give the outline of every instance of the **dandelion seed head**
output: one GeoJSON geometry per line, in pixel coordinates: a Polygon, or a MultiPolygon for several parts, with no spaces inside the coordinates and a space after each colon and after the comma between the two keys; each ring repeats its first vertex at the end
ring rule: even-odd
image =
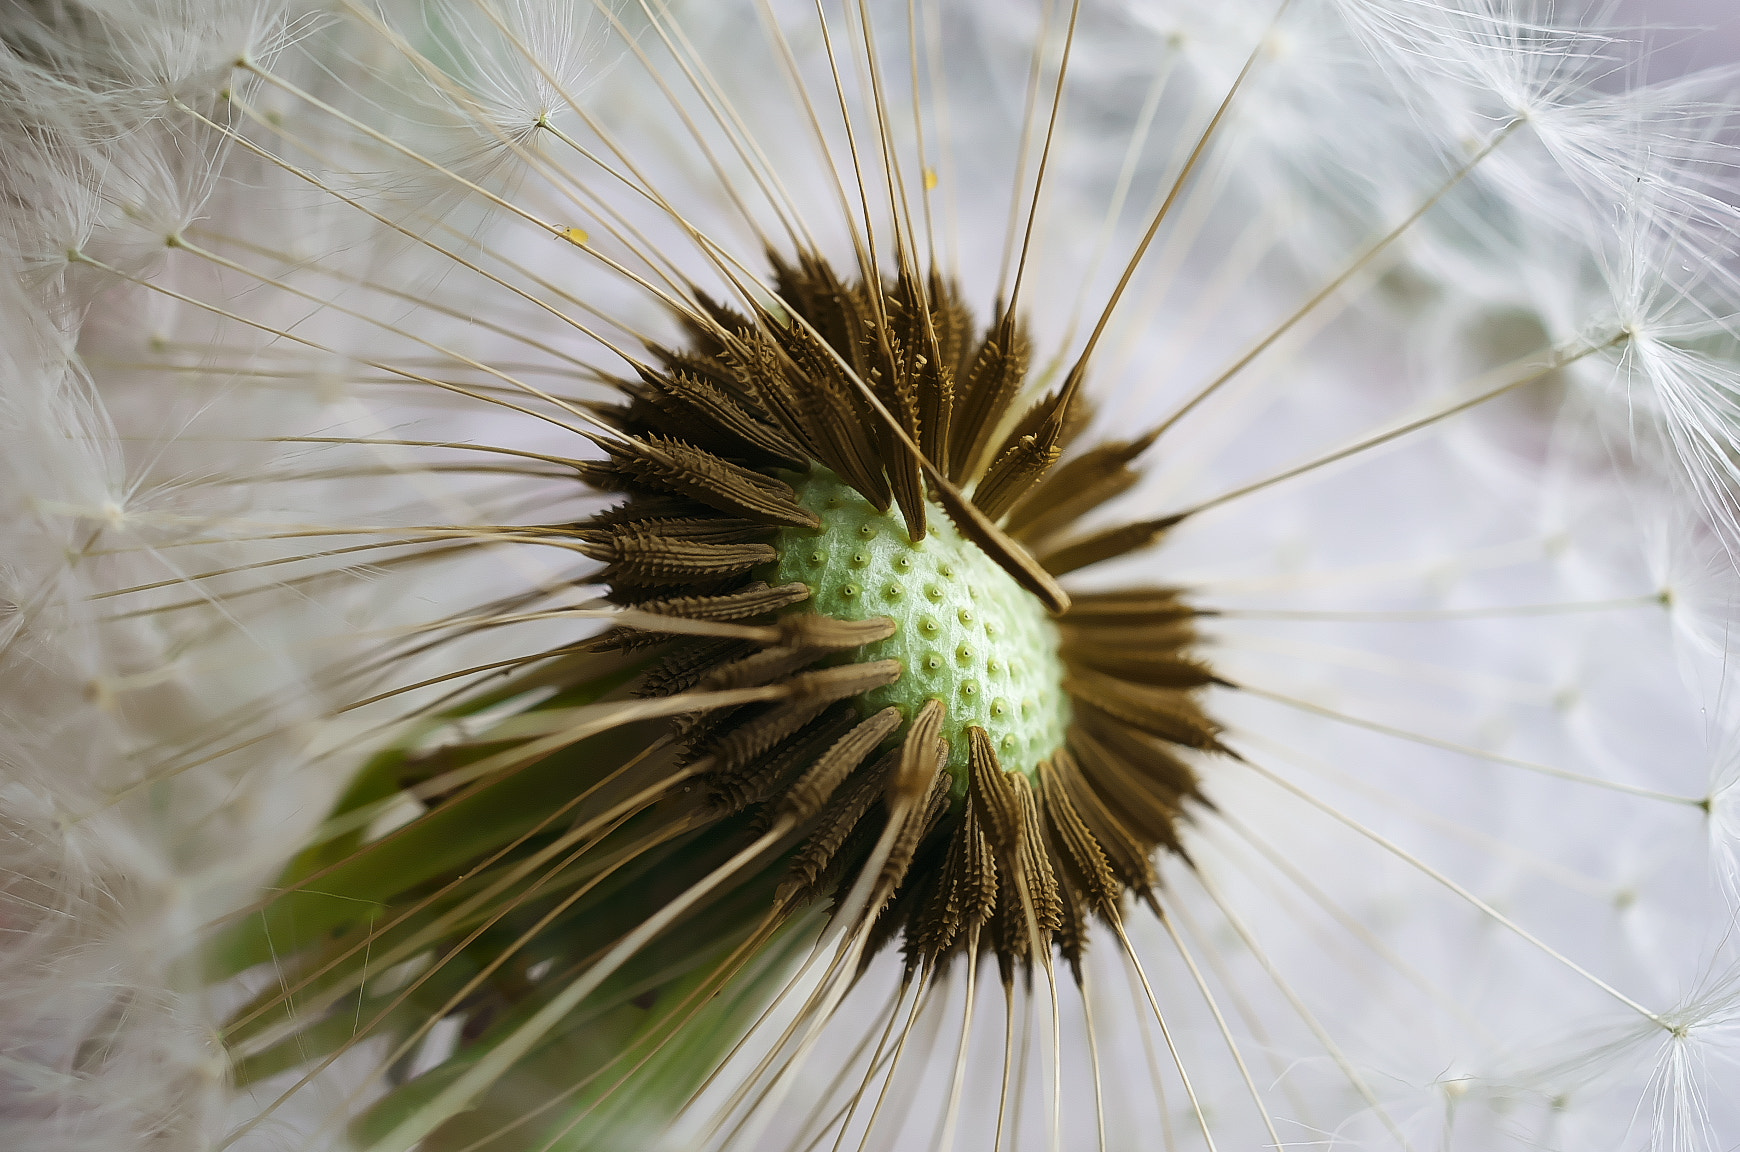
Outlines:
{"type": "Polygon", "coordinates": [[[31,1146],[125,1148],[141,1130],[195,1148],[228,1124],[236,1145],[547,1143],[645,1144],[674,1111],[675,1139],[706,1147],[815,1142],[1045,1146],[1156,1134],[1183,1146],[1333,1139],[1386,1147],[1709,1143],[1732,1119],[1708,1084],[1729,1045],[1718,1008],[1673,1012],[1723,960],[1731,862],[1725,759],[1704,736],[1724,699],[1732,468],[1720,99],[1690,82],[1628,89],[1624,37],[1560,26],[1529,5],[1323,4],[1261,5],[1084,5],[1042,193],[1033,193],[1069,7],[918,6],[910,58],[902,5],[814,13],[807,5],[484,5],[452,0],[280,23],[245,8],[150,8],[128,34],[28,33],[79,50],[87,91],[29,97],[53,142],[8,142],[9,242],[25,265],[22,385],[5,389],[9,521],[4,676],[31,720],[8,744],[9,872],[55,896],[27,915],[28,973],[1,992],[31,1065],[55,1070],[31,1146]],[[874,312],[957,280],[965,347],[994,333],[1023,257],[1018,306],[1032,360],[952,483],[1003,532],[960,547],[1007,579],[1040,658],[1000,653],[1005,671],[1078,682],[1006,782],[994,727],[925,717],[909,639],[857,610],[851,535],[812,507],[845,567],[817,584],[795,572],[817,463],[845,477],[876,533],[968,532],[932,476],[913,484],[896,425],[949,477],[930,417],[904,420],[919,337],[874,312]],[[1141,459],[1102,460],[1106,501],[1036,512],[986,478],[1031,408],[1056,390],[1213,112],[1254,59],[1103,332],[1057,470],[1178,418],[1141,459]],[[814,257],[854,309],[794,300],[780,263],[814,257]],[[1066,585],[1071,613],[1043,614],[1025,555],[1066,585]],[[205,976],[185,975],[165,941],[215,936],[205,976]],[[965,798],[933,799],[936,722],[965,798]],[[750,336],[803,366],[739,372],[750,336]],[[444,905],[420,943],[395,924],[429,894],[444,905]],[[587,1004],[588,1032],[539,1013],[565,995],[587,1004]],[[731,863],[797,812],[805,822],[765,856],[731,863]],[[482,802],[517,778],[539,798],[494,809],[482,802]],[[374,1018],[408,988],[432,1007],[374,1018]],[[584,1037],[649,1036],[646,1052],[584,1037]]]}

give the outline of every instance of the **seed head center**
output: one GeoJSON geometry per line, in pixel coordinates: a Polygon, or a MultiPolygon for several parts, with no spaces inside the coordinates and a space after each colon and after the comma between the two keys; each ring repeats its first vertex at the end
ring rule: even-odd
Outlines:
{"type": "Polygon", "coordinates": [[[882,513],[831,472],[819,466],[795,485],[800,502],[823,521],[819,529],[784,528],[778,538],[777,581],[806,583],[813,598],[802,608],[842,619],[893,618],[897,627],[891,638],[857,649],[856,660],[899,659],[905,671],[899,681],[858,698],[866,714],[894,705],[910,719],[931,698],[948,706],[943,732],[951,747],[949,765],[957,796],[965,791],[969,726],[985,729],[1004,769],[1029,775],[1062,745],[1071,714],[1058,653],[1058,632],[1042,604],[957,530],[938,507],[929,508],[926,539],[913,543],[898,512],[882,513]]]}

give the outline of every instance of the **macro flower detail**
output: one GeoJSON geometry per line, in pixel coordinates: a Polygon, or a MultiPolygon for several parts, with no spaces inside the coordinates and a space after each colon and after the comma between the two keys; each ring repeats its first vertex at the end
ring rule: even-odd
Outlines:
{"type": "MultiPolygon", "coordinates": [[[[441,810],[501,809],[504,784],[490,778],[432,795],[428,820],[286,881],[290,894],[237,935],[233,968],[314,948],[304,964],[284,970],[302,1007],[288,1028],[276,1019],[291,1002],[282,984],[267,989],[230,1027],[244,1080],[266,1075],[352,1037],[359,1005],[407,1051],[445,1018],[462,1026],[455,1064],[518,1042],[554,1002],[575,1006],[666,927],[664,911],[642,920],[591,878],[573,892],[561,869],[521,888],[558,851],[639,872],[652,860],[681,907],[704,900],[725,937],[746,939],[706,987],[715,992],[792,921],[818,905],[845,919],[860,965],[897,940],[919,994],[960,957],[995,956],[1005,986],[1056,951],[1078,973],[1095,920],[1121,926],[1124,895],[1155,901],[1155,848],[1179,849],[1177,822],[1198,784],[1177,750],[1223,751],[1195,695],[1214,677],[1189,655],[1193,614],[1173,589],[1143,588],[1065,597],[1051,578],[1140,547],[1162,532],[1151,524],[1082,534],[1069,519],[1129,486],[1130,444],[1088,448],[1070,469],[1051,469],[1083,425],[1070,387],[1021,409],[1026,336],[1006,318],[974,338],[967,309],[937,275],[893,284],[876,299],[813,256],[774,277],[787,312],[749,318],[716,305],[685,319],[695,338],[621,386],[628,402],[601,410],[603,460],[572,462],[590,488],[628,497],[568,530],[625,612],[621,623],[532,678],[547,696],[528,711],[504,714],[519,685],[494,690],[499,722],[470,735],[519,770],[537,770],[573,701],[614,696],[672,703],[676,716],[635,743],[601,736],[559,751],[566,787],[542,801],[578,828],[557,837],[549,819],[506,821],[467,842],[462,882],[431,889],[430,861],[460,857],[414,844],[445,829],[441,810]],[[369,995],[368,964],[389,971],[431,946],[446,962],[383,994],[369,995]],[[611,940],[622,940],[577,986],[562,958],[574,939],[611,940]],[[995,564],[973,539],[987,540],[1015,570],[995,564]],[[434,1010],[399,1012],[411,993],[434,1010]],[[1001,519],[1032,548],[999,536],[1001,519]]],[[[380,762],[398,790],[476,770],[476,758],[449,749],[380,762]]],[[[670,980],[638,983],[641,1008],[659,1003],[670,980]]]]}
{"type": "Polygon", "coordinates": [[[1731,82],[1723,71],[1641,80],[1660,60],[1601,15],[1515,0],[321,0],[64,0],[0,14],[0,494],[8,540],[0,565],[0,1144],[54,1152],[696,1149],[1514,1148],[1716,1150],[1735,1140],[1740,972],[1732,640],[1740,350],[1731,82]]]}

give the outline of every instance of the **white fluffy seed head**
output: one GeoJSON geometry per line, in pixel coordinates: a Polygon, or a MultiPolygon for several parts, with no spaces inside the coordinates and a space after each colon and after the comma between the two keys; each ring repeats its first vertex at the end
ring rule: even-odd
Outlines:
{"type": "MultiPolygon", "coordinates": [[[[1025,293],[1048,355],[1083,338],[1160,196],[1260,38],[1258,62],[1098,354],[1099,432],[1127,435],[1166,416],[1508,131],[1429,213],[1193,416],[1130,506],[1185,508],[1458,396],[1469,380],[1552,349],[1598,348],[1443,432],[1201,516],[1106,580],[1182,583],[1224,615],[1204,627],[1216,671],[1267,692],[1213,698],[1251,767],[1217,763],[1189,848],[1197,869],[1167,876],[1189,944],[1253,1019],[1233,1026],[1288,1140],[1326,1128],[1373,1146],[1504,1145],[1724,1147],[1739,1122],[1719,1089],[1735,1049],[1730,923],[1740,836],[1733,694],[1725,678],[1733,604],[1735,365],[1721,105],[1695,80],[1610,92],[1625,44],[1522,4],[1304,3],[1271,30],[1272,5],[1133,1],[1087,9],[1025,293]],[[1499,915],[1663,1016],[1664,1031],[1508,929],[1499,915]],[[1510,609],[1612,603],[1612,609],[1507,615],[1510,609]]],[[[215,917],[247,905],[316,824],[388,714],[334,715],[370,692],[522,651],[523,633],[490,635],[387,671],[367,663],[385,637],[568,578],[548,560],[473,558],[442,567],[273,566],[260,586],[197,578],[365,539],[260,540],[271,533],[573,520],[588,501],[563,481],[453,476],[389,439],[494,443],[557,454],[577,451],[567,432],[391,372],[506,389],[478,365],[532,364],[569,394],[599,398],[584,365],[620,366],[542,302],[627,342],[589,309],[669,340],[667,314],[577,246],[455,182],[455,174],[652,280],[670,270],[725,293],[678,225],[578,157],[546,124],[607,153],[575,106],[612,128],[641,176],[756,270],[757,240],[638,56],[704,113],[637,8],[451,1],[311,19],[243,2],[80,5],[81,21],[11,24],[0,84],[27,131],[0,127],[6,259],[0,401],[8,553],[0,564],[0,682],[18,722],[3,737],[6,923],[0,1136],[50,1152],[203,1146],[273,1097],[225,1098],[215,1002],[179,945],[215,917]],[[243,57],[375,128],[377,139],[234,67],[243,57]],[[174,235],[236,263],[222,266],[164,242],[174,235]],[[322,186],[226,138],[229,128],[322,186]],[[621,217],[586,217],[594,188],[621,217]],[[352,443],[265,443],[298,434],[352,443]]],[[[937,231],[976,300],[993,299],[1038,10],[972,3],[932,12],[952,49],[937,231]]],[[[821,245],[850,258],[838,201],[750,3],[680,8],[685,43],[741,114],[821,245]]],[[[1266,1140],[1187,968],[1159,924],[1132,914],[1132,933],[1227,1146],[1266,1140]]],[[[1193,1123],[1179,1100],[1155,1107],[1141,1019],[1113,947],[1089,969],[1113,1132],[1193,1123]]],[[[334,1141],[346,1077],[330,1074],[242,1146],[334,1141]]],[[[774,5],[819,104],[833,96],[806,5],[774,5]]],[[[847,1052],[893,990],[896,972],[875,967],[829,1037],[847,1052]]],[[[952,1039],[903,1086],[916,1116],[946,1107],[952,1039]]],[[[1062,1065],[1074,1101],[1094,1099],[1084,1040],[1072,1032],[1062,1065]]],[[[734,191],[753,201],[756,183],[722,131],[706,132],[734,191]]],[[[998,1051],[1002,1020],[981,1012],[968,1030],[974,1052],[998,1051]]],[[[1040,1142],[1048,1091],[1033,1078],[1022,1138],[1040,1142]]],[[[939,989],[934,1027],[958,1028],[965,990],[939,989]]],[[[904,36],[898,5],[874,8],[887,51],[904,36]]],[[[978,1121],[995,1123],[995,1085],[972,1081],[978,1121]]]]}

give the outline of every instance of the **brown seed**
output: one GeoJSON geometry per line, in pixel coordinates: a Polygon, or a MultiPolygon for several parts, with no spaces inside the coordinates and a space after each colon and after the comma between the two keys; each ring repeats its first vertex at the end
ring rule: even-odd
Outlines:
{"type": "Polygon", "coordinates": [[[800,821],[807,820],[816,814],[838,786],[876,747],[899,727],[903,719],[898,709],[889,707],[866,719],[824,753],[787,792],[781,804],[782,811],[800,821]]]}
{"type": "Polygon", "coordinates": [[[618,487],[624,481],[691,498],[727,514],[743,516],[762,523],[814,528],[819,525],[818,517],[797,503],[789,485],[732,463],[703,450],[668,437],[652,436],[602,443],[613,459],[609,468],[620,476],[620,482],[606,486],[618,487]]]}
{"type": "Polygon", "coordinates": [[[1013,314],[1005,310],[991,326],[959,387],[959,398],[952,416],[949,478],[957,483],[968,483],[980,476],[1001,418],[1019,391],[1027,371],[1029,343],[1023,326],[1013,314]]]}
{"type": "Polygon", "coordinates": [[[607,540],[581,544],[581,552],[610,565],[606,579],[612,582],[657,586],[712,581],[743,573],[778,560],[778,550],[766,544],[711,544],[672,539],[646,534],[625,532],[607,540]]]}
{"type": "Polygon", "coordinates": [[[1076,540],[1065,542],[1040,553],[1039,564],[1053,576],[1059,576],[1148,547],[1158,542],[1182,517],[1175,515],[1153,520],[1143,521],[1104,530],[1076,540]]]}
{"type": "Polygon", "coordinates": [[[948,744],[941,736],[941,727],[947,707],[941,700],[930,699],[919,711],[910,724],[903,744],[899,770],[890,783],[889,802],[893,805],[917,802],[931,789],[938,774],[942,772],[949,752],[948,744]]]}
{"type": "Polygon", "coordinates": [[[1121,887],[1101,845],[1086,825],[1062,782],[1060,769],[1050,760],[1038,765],[1037,773],[1040,783],[1041,810],[1048,839],[1056,848],[1073,886],[1081,890],[1098,913],[1107,914],[1114,912],[1121,887]]]}
{"type": "Polygon", "coordinates": [[[764,755],[741,765],[726,766],[716,763],[705,778],[714,806],[721,812],[735,813],[771,797],[777,789],[804,770],[859,722],[856,710],[848,703],[842,702],[830,707],[793,736],[764,755]]]}
{"type": "Polygon", "coordinates": [[[1058,459],[1061,450],[1054,443],[1043,441],[1036,435],[1026,435],[1003,448],[974,492],[974,500],[986,516],[994,520],[999,519],[1018,502],[1058,459]]]}
{"type": "Polygon", "coordinates": [[[1130,443],[1120,442],[1096,447],[1051,469],[1010,512],[1006,528],[1022,540],[1038,541],[1068,526],[1080,517],[1128,490],[1140,479],[1140,474],[1127,466],[1132,454],[1130,443]]]}
{"type": "Polygon", "coordinates": [[[799,905],[823,894],[817,882],[836,865],[838,854],[848,838],[861,831],[861,827],[898,763],[899,751],[891,750],[869,768],[855,773],[821,811],[809,837],[794,857],[778,895],[779,900],[799,905]]]}
{"type": "Polygon", "coordinates": [[[798,581],[775,587],[756,581],[733,593],[714,596],[675,597],[640,602],[637,607],[643,613],[717,622],[734,622],[752,619],[807,600],[810,595],[808,586],[798,581]]]}
{"type": "MultiPolygon", "coordinates": [[[[896,838],[878,881],[878,888],[885,893],[885,901],[891,899],[902,883],[922,841],[929,836],[948,809],[951,777],[939,764],[926,791],[915,808],[908,812],[905,823],[896,838]]],[[[947,758],[947,743],[943,742],[942,760],[947,758]]]]}
{"type": "Polygon", "coordinates": [[[791,647],[825,652],[842,651],[889,638],[896,632],[896,623],[889,617],[873,617],[861,620],[845,620],[814,613],[787,615],[780,623],[784,644],[791,647]]]}

